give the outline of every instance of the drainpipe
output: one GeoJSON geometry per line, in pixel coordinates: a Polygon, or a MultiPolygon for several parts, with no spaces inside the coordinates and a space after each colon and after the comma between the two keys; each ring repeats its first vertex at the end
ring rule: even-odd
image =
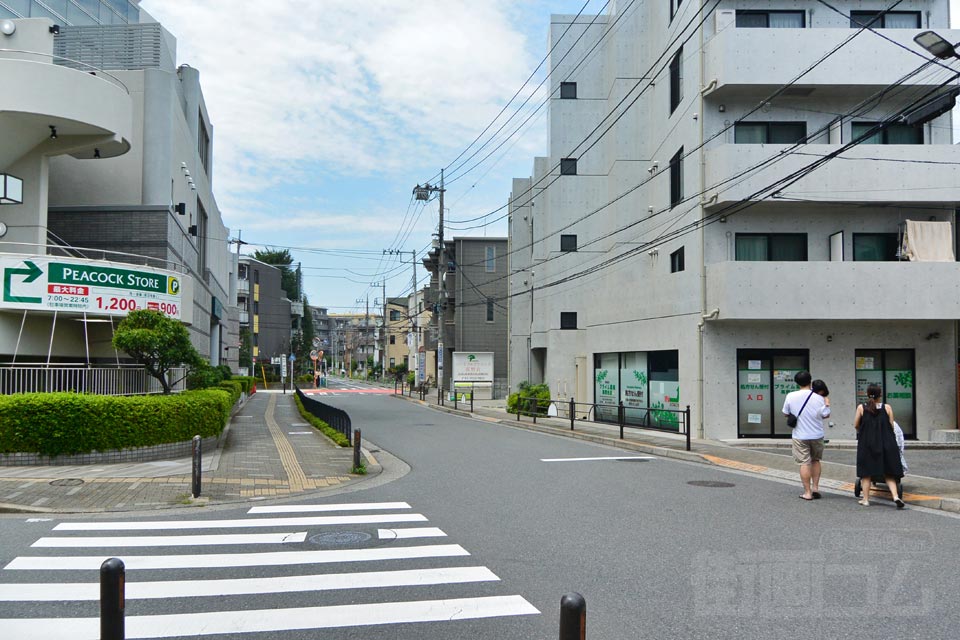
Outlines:
{"type": "MultiPolygon", "coordinates": [[[[698,340],[698,378],[697,382],[698,392],[698,439],[704,439],[704,402],[705,398],[704,387],[704,323],[707,305],[705,251],[705,234],[703,222],[704,212],[704,206],[702,202],[697,211],[700,217],[699,232],[700,276],[700,311],[701,319],[698,324],[697,334],[698,340]]],[[[699,28],[699,68],[698,86],[702,83],[705,77],[704,43],[703,22],[699,28]]],[[[698,120],[701,146],[704,139],[704,120],[706,116],[704,106],[704,91],[698,91],[700,104],[698,120]]],[[[702,146],[699,150],[700,160],[700,192],[706,191],[706,184],[705,150],[702,146]]],[[[704,11],[704,0],[700,1],[700,11],[704,11]]],[[[715,86],[716,81],[712,81],[710,87],[715,86]]]]}

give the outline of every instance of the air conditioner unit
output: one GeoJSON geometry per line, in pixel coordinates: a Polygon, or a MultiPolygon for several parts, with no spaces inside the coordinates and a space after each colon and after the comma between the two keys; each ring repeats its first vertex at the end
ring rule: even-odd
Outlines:
{"type": "Polygon", "coordinates": [[[736,14],[735,10],[728,10],[719,10],[715,11],[715,31],[718,33],[728,28],[735,27],[736,18],[736,14]]]}

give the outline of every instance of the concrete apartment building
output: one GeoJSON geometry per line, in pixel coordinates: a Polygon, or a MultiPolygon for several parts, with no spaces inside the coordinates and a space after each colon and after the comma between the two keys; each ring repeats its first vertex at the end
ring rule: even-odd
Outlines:
{"type": "Polygon", "coordinates": [[[546,157],[535,158],[531,178],[514,179],[510,199],[510,385],[526,380],[549,383],[553,396],[597,403],[598,418],[615,419],[619,401],[625,404],[628,423],[669,426],[671,411],[691,406],[694,436],[719,439],[790,437],[781,408],[796,371],[807,369],[830,386],[834,417],[827,438],[854,439],[853,413],[868,384],[879,381],[908,439],[949,439],[957,434],[957,320],[960,316],[960,268],[955,260],[956,212],[960,198],[960,148],[951,143],[951,113],[917,115],[917,110],[957,85],[912,38],[928,28],[956,43],[960,32],[950,30],[948,1],[904,1],[884,15],[882,3],[838,2],[839,14],[816,2],[668,2],[615,2],[605,16],[552,16],[550,34],[552,79],[546,157]]]}
{"type": "Polygon", "coordinates": [[[228,249],[228,230],[223,224],[212,190],[213,129],[204,102],[197,69],[176,65],[176,39],[134,3],[122,0],[46,3],[0,1],[0,20],[8,20],[0,33],[0,78],[11,90],[0,95],[0,129],[4,142],[0,158],[0,172],[22,180],[22,202],[0,207],[0,249],[9,259],[11,269],[36,267],[37,277],[14,278],[16,293],[3,302],[0,317],[4,359],[95,364],[117,362],[118,356],[109,343],[113,326],[132,308],[157,308],[187,324],[194,347],[213,364],[238,363],[238,332],[230,285],[236,269],[228,249]],[[65,273],[81,273],[107,287],[65,280],[65,273]],[[133,279],[148,284],[143,288],[118,286],[133,279]]]}
{"type": "MultiPolygon", "coordinates": [[[[443,338],[443,389],[450,389],[452,352],[459,351],[492,352],[494,356],[494,394],[501,395],[506,388],[508,364],[507,360],[507,314],[508,262],[507,257],[508,239],[491,237],[456,237],[446,243],[446,303],[443,338]]],[[[436,310],[443,302],[439,295],[439,248],[433,248],[422,261],[431,276],[426,303],[434,309],[426,349],[437,351],[439,316],[436,310]]],[[[426,374],[438,381],[439,373],[435,370],[426,374]]]]}
{"type": "MultiPolygon", "coordinates": [[[[251,359],[254,363],[269,365],[272,358],[277,358],[290,353],[292,333],[292,323],[295,319],[296,306],[300,303],[291,302],[282,288],[282,271],[276,266],[264,263],[248,256],[240,256],[237,286],[240,327],[250,333],[251,359]]],[[[251,363],[241,363],[241,367],[251,366],[251,363]]]]}
{"type": "Polygon", "coordinates": [[[425,288],[408,297],[407,317],[409,318],[409,332],[407,342],[409,351],[408,360],[408,366],[410,370],[415,372],[415,386],[435,380],[433,372],[436,372],[436,344],[434,339],[432,348],[428,348],[430,327],[432,312],[425,302],[429,297],[429,291],[425,288]]]}
{"type": "Polygon", "coordinates": [[[357,363],[356,370],[358,374],[365,376],[368,370],[368,358],[373,359],[374,364],[378,364],[377,359],[379,355],[378,333],[382,318],[376,313],[359,313],[357,314],[328,314],[332,324],[332,338],[335,343],[334,352],[337,356],[335,371],[352,372],[353,363],[357,363]]]}
{"type": "Polygon", "coordinates": [[[385,369],[401,364],[408,366],[410,365],[409,351],[407,343],[410,334],[411,322],[408,316],[408,297],[388,297],[386,306],[387,320],[385,324],[384,345],[385,369]]]}

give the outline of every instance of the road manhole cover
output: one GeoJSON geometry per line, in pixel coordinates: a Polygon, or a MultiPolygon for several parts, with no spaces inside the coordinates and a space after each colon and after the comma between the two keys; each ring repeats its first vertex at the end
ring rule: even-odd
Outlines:
{"type": "Polygon", "coordinates": [[[363,543],[368,541],[373,537],[369,534],[364,532],[346,531],[330,532],[310,536],[308,539],[310,543],[322,546],[345,546],[363,543]]]}
{"type": "Polygon", "coordinates": [[[84,480],[76,478],[64,478],[51,481],[49,484],[52,486],[78,486],[84,484],[84,480]]]}
{"type": "Polygon", "coordinates": [[[714,488],[728,488],[736,486],[734,483],[719,481],[697,480],[687,482],[688,485],[694,486],[714,488]]]}

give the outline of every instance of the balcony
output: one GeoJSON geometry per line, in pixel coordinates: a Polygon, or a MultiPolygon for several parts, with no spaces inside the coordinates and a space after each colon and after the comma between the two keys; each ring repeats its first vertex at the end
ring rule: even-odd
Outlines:
{"type": "Polygon", "coordinates": [[[249,295],[250,289],[250,284],[249,280],[245,279],[238,279],[237,284],[237,289],[238,295],[249,295]]]}
{"type": "MultiPolygon", "coordinates": [[[[841,156],[782,189],[782,196],[822,202],[903,203],[952,206],[960,200],[960,145],[886,145],[862,144],[848,150],[841,156]]],[[[785,154],[790,145],[756,144],[723,144],[706,152],[706,185],[715,185],[736,175],[759,163],[784,153],[781,159],[716,190],[708,190],[707,197],[718,191],[718,199],[709,206],[716,209],[750,197],[776,181],[814,162],[819,158],[838,149],[839,145],[813,144],[800,148],[798,152],[785,154]]]]}
{"type": "Polygon", "coordinates": [[[249,325],[249,311],[239,311],[239,321],[240,325],[249,325]]]}
{"type": "Polygon", "coordinates": [[[731,261],[707,265],[707,309],[720,309],[718,320],[858,320],[868,318],[888,320],[954,320],[960,317],[960,263],[904,262],[745,262],[731,261]],[[863,291],[864,283],[882,283],[883,291],[896,292],[896,304],[879,295],[859,295],[852,301],[853,292],[863,291]]]}
{"type": "MultiPolygon", "coordinates": [[[[843,42],[855,30],[844,28],[772,29],[730,27],[724,29],[705,45],[704,86],[716,81],[716,87],[709,94],[711,99],[725,99],[745,94],[764,96],[793,80],[802,69],[843,42]]],[[[864,95],[891,84],[920,65],[923,60],[909,51],[926,54],[911,40],[922,30],[906,29],[882,29],[883,35],[905,46],[906,50],[868,32],[856,37],[798,81],[791,89],[794,95],[811,95],[820,98],[830,95],[864,95]]],[[[937,74],[920,74],[906,81],[907,86],[936,86],[942,81],[937,74]]],[[[938,33],[951,42],[960,41],[960,30],[937,29],[938,33]]]]}
{"type": "Polygon", "coordinates": [[[291,302],[291,316],[298,317],[303,317],[304,313],[304,306],[302,302],[291,302]]]}

